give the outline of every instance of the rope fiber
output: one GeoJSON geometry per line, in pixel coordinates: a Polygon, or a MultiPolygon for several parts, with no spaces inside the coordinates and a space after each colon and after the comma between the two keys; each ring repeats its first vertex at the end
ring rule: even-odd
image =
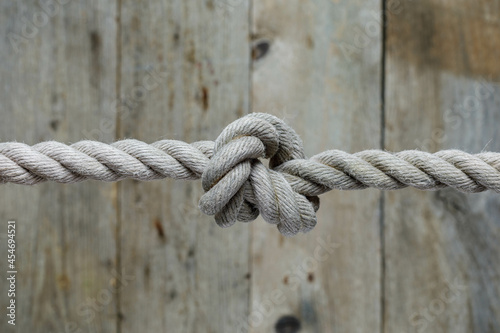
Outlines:
{"type": "Polygon", "coordinates": [[[227,126],[215,141],[200,141],[190,144],[175,140],[163,140],[150,144],[132,139],[123,140],[108,144],[87,140],[77,142],[69,146],[55,141],[42,142],[32,146],[17,142],[0,143],[0,183],[12,183],[24,185],[32,185],[47,181],[63,183],[73,183],[90,179],[102,181],[117,181],[129,178],[144,181],[166,178],[183,179],[201,179],[204,193],[199,202],[199,208],[203,213],[215,216],[216,223],[223,227],[231,226],[237,221],[248,222],[254,220],[260,213],[265,221],[276,225],[281,233],[288,236],[311,230],[316,224],[316,212],[319,207],[318,195],[334,189],[351,190],[371,187],[383,190],[400,189],[409,186],[424,190],[433,190],[450,187],[463,192],[500,191],[500,153],[486,152],[472,155],[458,150],[443,150],[433,154],[415,150],[392,153],[380,150],[367,150],[352,154],[337,150],[329,150],[308,158],[304,155],[302,141],[294,130],[279,118],[265,113],[252,113],[235,121],[227,126]],[[258,158],[269,158],[269,167],[265,166],[258,158]]]}

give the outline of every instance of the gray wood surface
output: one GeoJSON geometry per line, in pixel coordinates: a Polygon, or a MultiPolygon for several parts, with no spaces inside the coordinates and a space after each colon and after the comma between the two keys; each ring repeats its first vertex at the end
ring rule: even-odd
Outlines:
{"type": "MultiPolygon", "coordinates": [[[[356,1],[340,4],[324,1],[274,1],[254,0],[254,35],[261,40],[269,40],[271,45],[268,54],[253,65],[253,111],[265,110],[286,120],[302,137],[308,156],[333,148],[354,152],[360,150],[380,147],[380,91],[381,35],[350,58],[342,53],[341,45],[352,44],[352,31],[364,25],[364,13],[376,12],[380,5],[379,1],[356,1]]],[[[321,196],[321,207],[318,213],[318,224],[312,232],[299,237],[285,238],[260,219],[253,224],[251,255],[252,261],[251,311],[248,323],[255,325],[251,332],[271,332],[282,315],[298,317],[304,332],[379,332],[381,313],[380,303],[381,285],[379,214],[380,191],[369,190],[362,192],[332,192],[321,196]],[[328,252],[321,246],[328,243],[328,252]]]]}
{"type": "MultiPolygon", "coordinates": [[[[143,330],[150,332],[229,332],[248,311],[249,278],[248,225],[238,224],[228,229],[220,229],[211,218],[199,212],[197,202],[203,193],[200,182],[167,181],[144,183],[127,181],[120,184],[120,261],[122,270],[137,277],[135,283],[121,295],[122,332],[137,332],[143,330]]],[[[165,78],[127,113],[121,114],[118,137],[132,137],[149,142],[165,138],[172,138],[189,142],[216,137],[228,122],[249,112],[250,56],[248,45],[249,25],[247,4],[243,4],[226,16],[209,2],[179,0],[162,3],[138,3],[132,0],[123,2],[121,24],[122,59],[120,68],[121,92],[126,94],[139,84],[149,68],[164,73],[165,78]]]]}
{"type": "MultiPolygon", "coordinates": [[[[272,113],[292,125],[302,138],[308,157],[329,148],[352,152],[380,147],[392,151],[417,148],[429,152],[453,147],[471,152],[500,151],[500,62],[500,1],[418,1],[242,0],[80,1],[0,1],[0,142],[17,140],[30,144],[52,139],[68,143],[88,138],[108,142],[129,137],[149,142],[169,138],[191,142],[202,139],[214,139],[227,123],[251,111],[272,113]]],[[[286,239],[260,218],[250,224],[239,223],[223,230],[196,208],[202,191],[200,182],[166,180],[150,182],[124,181],[112,184],[89,182],[71,185],[47,184],[32,186],[0,185],[0,309],[7,306],[5,271],[7,254],[6,221],[17,220],[18,315],[16,328],[7,324],[2,310],[0,332],[298,332],[409,332],[500,332],[500,197],[493,193],[465,195],[451,190],[429,192],[407,189],[383,193],[373,189],[322,194],[317,227],[309,234],[286,239]]]]}
{"type": "MultiPolygon", "coordinates": [[[[416,148],[430,152],[450,148],[458,148],[472,153],[484,150],[499,151],[500,98],[499,93],[500,64],[497,57],[500,46],[500,1],[463,2],[458,7],[455,1],[421,1],[405,3],[397,15],[389,15],[386,48],[387,55],[386,82],[386,149],[393,151],[416,148]]],[[[387,193],[385,203],[385,255],[386,261],[385,326],[387,332],[498,332],[500,328],[500,197],[496,193],[464,194],[449,190],[425,192],[407,189],[400,191],[387,193]]]]}
{"type": "MultiPolygon", "coordinates": [[[[87,182],[72,185],[44,184],[31,187],[2,184],[0,188],[0,208],[1,233],[6,233],[6,220],[12,219],[17,221],[17,323],[14,329],[7,324],[5,310],[8,302],[5,280],[7,253],[6,238],[2,238],[0,267],[2,278],[0,304],[1,309],[0,332],[116,332],[117,323],[112,285],[115,274],[116,243],[115,239],[116,211],[113,205],[116,185],[93,182],[87,182]]],[[[14,33],[24,38],[17,51],[7,38],[0,39],[0,76],[2,80],[0,91],[0,140],[25,142],[31,144],[46,140],[56,140],[64,142],[75,142],[82,139],[94,129],[99,128],[100,121],[106,117],[107,106],[116,98],[115,87],[116,41],[115,5],[76,2],[57,7],[58,11],[45,24],[37,23],[39,27],[22,35],[26,20],[33,25],[33,17],[43,13],[35,1],[18,3],[2,1],[0,7],[1,37],[14,33]]],[[[100,140],[111,142],[114,138],[114,131],[101,134],[100,140]]],[[[110,126],[114,127],[113,115],[110,126]]]]}

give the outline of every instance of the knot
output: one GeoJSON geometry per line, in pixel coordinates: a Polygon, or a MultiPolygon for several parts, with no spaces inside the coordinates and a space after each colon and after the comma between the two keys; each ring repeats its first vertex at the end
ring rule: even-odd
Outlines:
{"type": "Polygon", "coordinates": [[[289,183],[282,174],[274,169],[278,167],[283,163],[295,159],[305,159],[302,142],[296,132],[279,118],[268,114],[258,113],[252,113],[231,123],[224,129],[215,142],[213,154],[202,175],[202,184],[205,194],[201,197],[199,205],[201,211],[206,214],[215,216],[216,223],[222,227],[229,227],[237,221],[246,222],[254,220],[260,213],[265,221],[276,225],[281,233],[285,235],[296,235],[299,231],[306,232],[312,229],[316,223],[316,217],[315,213],[319,207],[319,197],[307,197],[294,191],[289,183]],[[268,168],[258,158],[268,158],[270,163],[268,168]]]}

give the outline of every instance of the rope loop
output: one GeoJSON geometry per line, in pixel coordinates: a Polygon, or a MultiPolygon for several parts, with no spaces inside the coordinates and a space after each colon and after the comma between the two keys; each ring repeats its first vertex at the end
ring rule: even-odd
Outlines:
{"type": "Polygon", "coordinates": [[[280,119],[271,115],[260,113],[254,113],[239,119],[230,124],[224,129],[215,142],[213,154],[202,176],[202,186],[206,193],[201,197],[199,207],[202,212],[209,215],[215,215],[216,223],[222,227],[229,227],[237,221],[247,222],[255,219],[260,213],[265,221],[276,225],[283,235],[294,235],[301,231],[306,232],[312,229],[316,223],[315,211],[319,208],[319,198],[313,197],[309,198],[294,191],[291,186],[282,174],[266,167],[258,158],[268,158],[270,166],[277,167],[287,161],[297,158],[305,158],[302,142],[294,130],[280,119]]]}

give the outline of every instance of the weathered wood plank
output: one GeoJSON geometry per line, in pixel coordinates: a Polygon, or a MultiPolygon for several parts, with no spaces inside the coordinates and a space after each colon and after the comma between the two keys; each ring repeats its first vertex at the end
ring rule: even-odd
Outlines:
{"type": "MultiPolygon", "coordinates": [[[[2,273],[0,305],[1,309],[0,332],[112,332],[116,330],[115,300],[112,286],[115,252],[114,231],[117,211],[113,207],[113,186],[109,184],[87,182],[73,185],[45,184],[32,187],[3,184],[0,188],[0,233],[6,233],[6,220],[11,219],[17,220],[17,323],[14,330],[7,324],[5,312],[7,299],[5,274],[7,253],[6,242],[2,238],[0,268],[2,273]]],[[[71,2],[41,6],[38,1],[0,1],[0,75],[2,82],[0,89],[0,141],[22,141],[29,144],[52,139],[64,142],[75,142],[82,139],[107,116],[105,107],[115,98],[115,40],[116,36],[115,9],[113,3],[71,2]]],[[[103,133],[101,139],[110,142],[115,137],[112,133],[103,133]]]]}
{"type": "MultiPolygon", "coordinates": [[[[498,51],[500,47],[500,1],[485,1],[465,2],[424,0],[404,3],[400,12],[389,16],[387,37],[386,148],[391,151],[416,148],[431,152],[448,148],[456,148],[475,153],[485,150],[499,151],[500,97],[498,51]]],[[[500,224],[499,195],[493,193],[463,194],[450,190],[426,192],[409,189],[387,193],[385,231],[386,247],[386,332],[496,332],[500,326],[500,224]]]]}
{"type": "MultiPolygon", "coordinates": [[[[374,190],[323,194],[318,227],[308,235],[285,239],[261,220],[223,230],[197,211],[197,201],[202,193],[199,182],[162,181],[147,183],[128,181],[116,184],[86,182],[73,185],[44,184],[34,187],[0,186],[0,253],[6,253],[5,222],[15,218],[18,228],[18,330],[40,332],[133,332],[140,331],[253,332],[272,331],[283,315],[295,316],[305,332],[420,332],[493,332],[500,326],[499,229],[500,214],[498,194],[465,195],[449,190],[428,193],[410,189],[386,193],[384,230],[380,230],[380,193],[374,190]],[[385,242],[385,279],[381,252],[381,231],[385,242]]],[[[150,142],[166,137],[184,140],[213,139],[228,122],[250,111],[270,112],[288,121],[303,137],[307,155],[333,148],[354,151],[378,147],[381,141],[380,114],[381,18],[380,1],[254,1],[252,16],[247,2],[218,0],[145,3],[124,0],[119,9],[114,3],[76,2],[42,8],[36,1],[0,2],[0,78],[0,141],[18,140],[31,144],[50,139],[71,143],[86,137],[108,142],[129,136],[150,142]],[[254,63],[249,60],[249,16],[253,23],[254,63]],[[25,27],[37,20],[38,27],[25,27]],[[50,16],[45,23],[42,12],[50,16]]],[[[496,58],[500,45],[499,0],[457,5],[449,0],[386,2],[388,11],[385,148],[392,151],[417,148],[428,151],[450,148],[500,151],[498,125],[500,121],[500,68],[496,58]]],[[[279,325],[291,327],[297,324],[288,318],[279,325]]],[[[5,308],[7,297],[0,297],[0,307],[5,308]]],[[[5,272],[5,260],[0,260],[0,271],[5,272]]],[[[2,319],[0,332],[9,327],[2,319]]]]}
{"type": "MultiPolygon", "coordinates": [[[[247,316],[249,287],[248,275],[249,263],[248,255],[249,235],[248,225],[239,224],[227,229],[220,229],[211,218],[198,212],[197,203],[202,193],[200,182],[162,181],[147,183],[124,181],[119,194],[121,210],[121,243],[120,247],[122,272],[135,276],[135,282],[121,295],[122,332],[233,332],[238,320],[247,316]]],[[[134,88],[143,85],[143,78],[149,75],[149,71],[156,72],[159,79],[156,87],[145,92],[145,96],[137,96],[129,108],[125,108],[121,115],[119,137],[133,137],[150,143],[166,137],[191,142],[203,139],[214,140],[226,124],[248,112],[250,84],[248,3],[242,2],[235,7],[215,1],[174,1],[140,2],[125,0],[122,5],[121,22],[122,63],[121,68],[121,94],[126,95],[134,94],[134,88]]]]}
{"type": "MultiPolygon", "coordinates": [[[[356,1],[342,2],[320,1],[278,1],[256,0],[254,4],[254,38],[270,41],[269,53],[254,63],[252,110],[272,113],[288,121],[302,137],[307,155],[334,148],[355,152],[359,150],[380,147],[380,74],[381,42],[379,1],[356,1]],[[358,30],[363,31],[368,21],[377,29],[364,45],[358,43],[358,30]]],[[[252,260],[251,310],[246,325],[253,332],[272,332],[276,325],[289,328],[297,325],[292,319],[279,321],[282,315],[290,315],[298,319],[303,332],[379,332],[381,315],[380,300],[381,267],[379,217],[379,191],[368,190],[363,192],[333,192],[323,195],[316,228],[308,234],[290,238],[281,237],[277,230],[260,219],[253,224],[251,256],[252,260]]]]}

